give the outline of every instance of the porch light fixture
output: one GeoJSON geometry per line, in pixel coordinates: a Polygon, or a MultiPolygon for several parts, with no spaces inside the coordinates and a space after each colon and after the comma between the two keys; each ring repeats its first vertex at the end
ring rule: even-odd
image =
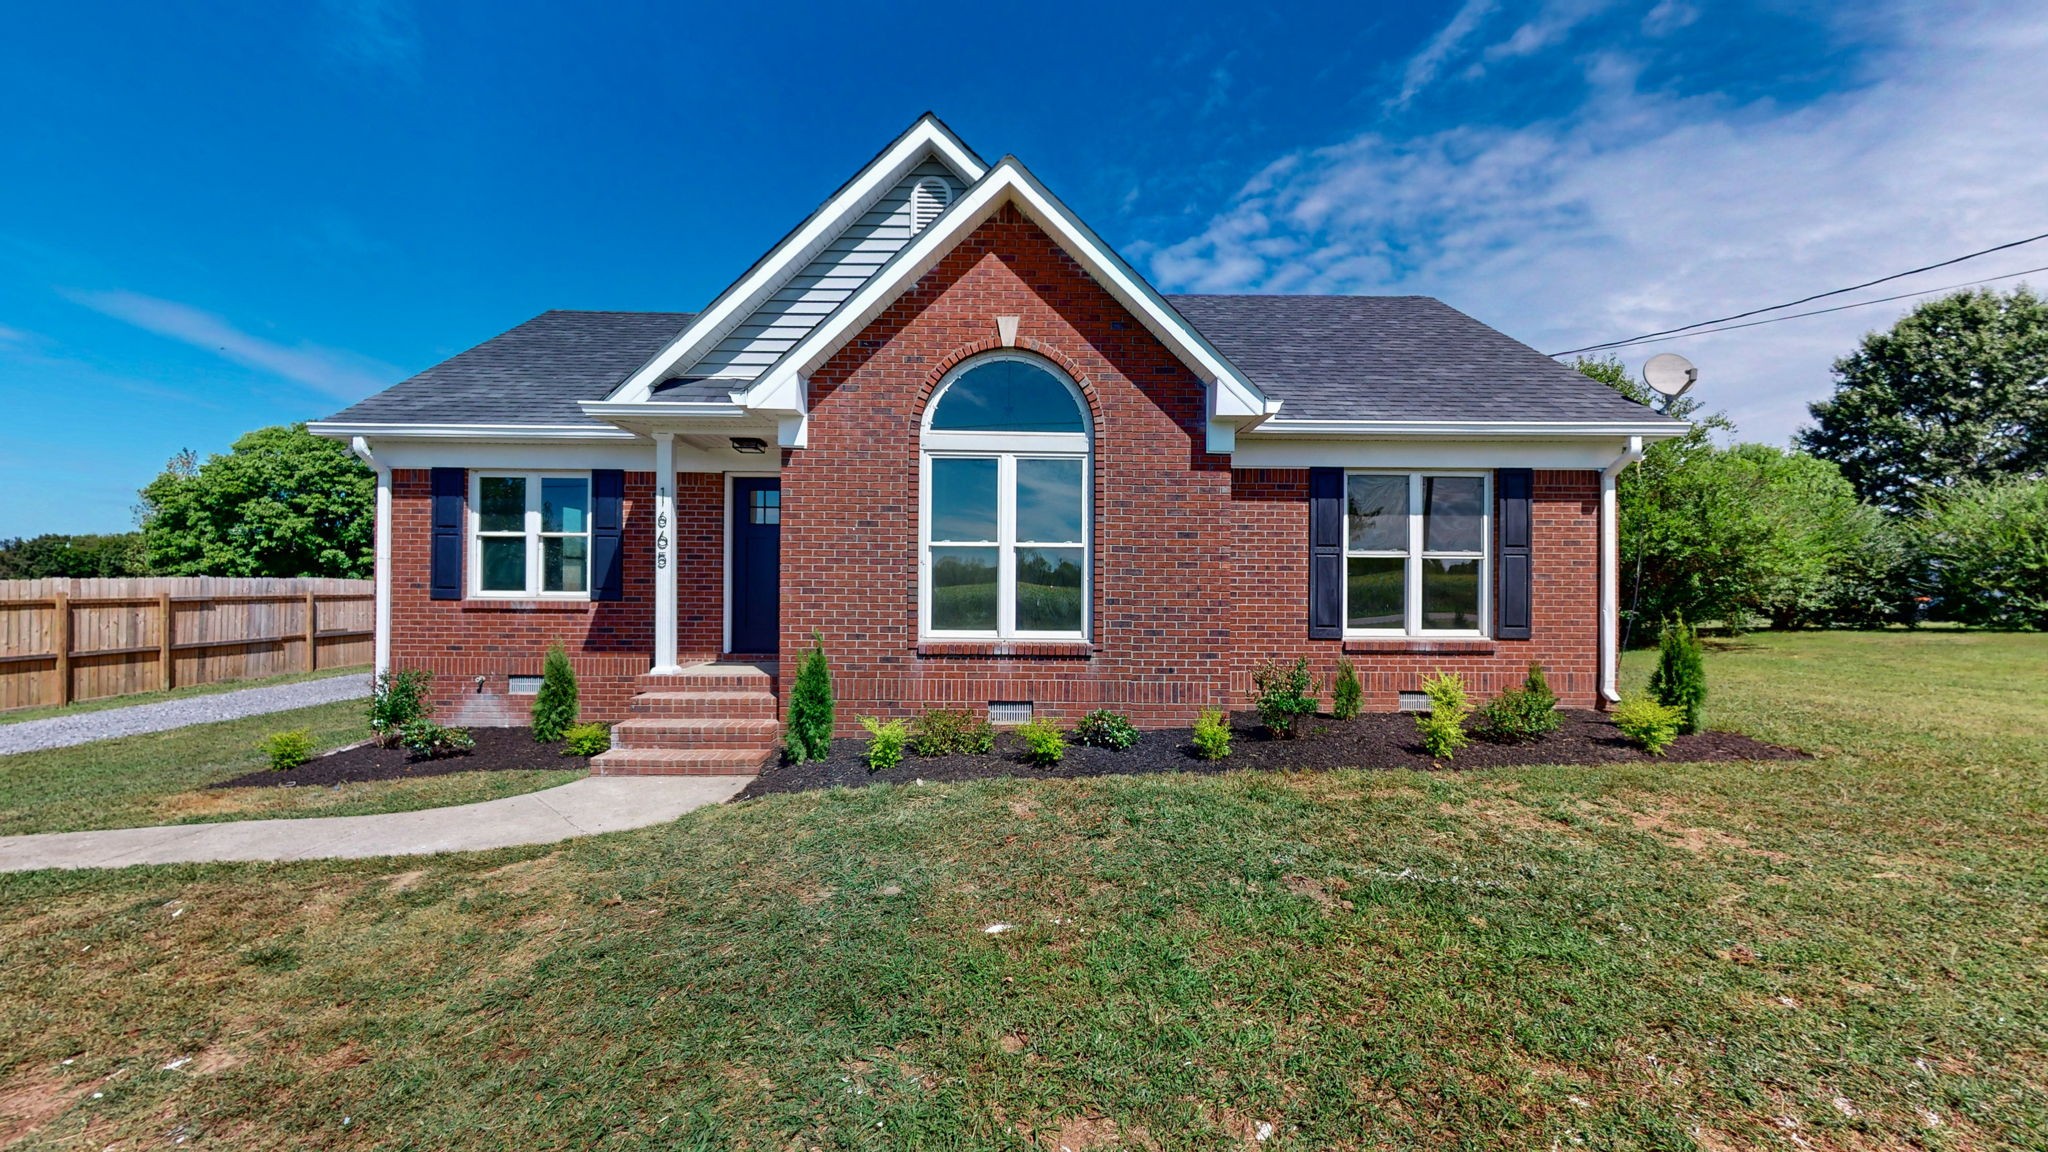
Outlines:
{"type": "Polygon", "coordinates": [[[765,452],[766,446],[765,440],[755,437],[730,437],[730,443],[733,450],[743,454],[761,454],[765,452]]]}

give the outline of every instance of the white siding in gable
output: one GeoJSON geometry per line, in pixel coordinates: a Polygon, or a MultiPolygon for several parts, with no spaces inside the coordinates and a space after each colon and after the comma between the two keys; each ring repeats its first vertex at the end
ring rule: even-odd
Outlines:
{"type": "Polygon", "coordinates": [[[694,363],[683,367],[677,375],[752,381],[841,304],[911,239],[911,191],[920,179],[937,178],[946,182],[956,197],[964,188],[958,177],[938,161],[929,159],[917,166],[778,291],[694,363]]]}

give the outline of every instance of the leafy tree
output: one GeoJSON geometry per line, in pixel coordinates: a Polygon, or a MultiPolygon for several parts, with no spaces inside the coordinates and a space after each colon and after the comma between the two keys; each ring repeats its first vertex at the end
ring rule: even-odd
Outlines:
{"type": "Polygon", "coordinates": [[[31,538],[0,539],[0,579],[14,579],[118,577],[145,574],[140,535],[132,533],[74,535],[46,534],[31,538]]]}
{"type": "Polygon", "coordinates": [[[1920,507],[1940,491],[1968,481],[1992,481],[2009,476],[2041,477],[2048,469],[2048,305],[2024,286],[2006,294],[1980,288],[1921,303],[1889,330],[1866,335],[1857,350],[1835,362],[1836,390],[1832,398],[1809,406],[1816,423],[1798,434],[1800,447],[1837,463],[1863,499],[1897,511],[1920,507]]]}
{"type": "Polygon", "coordinates": [[[829,756],[835,713],[831,673],[822,645],[822,635],[813,633],[813,646],[802,661],[791,691],[784,737],[786,756],[793,763],[825,759],[829,756]]]}
{"type": "Polygon", "coordinates": [[[579,690],[574,670],[562,644],[558,641],[551,644],[544,659],[542,682],[531,709],[531,729],[536,742],[553,743],[561,740],[569,729],[576,724],[579,716],[579,690]]]}
{"type": "Polygon", "coordinates": [[[1665,621],[1660,633],[1658,662],[1652,671],[1648,686],[1649,693],[1660,703],[1677,710],[1681,718],[1678,732],[1685,734],[1701,731],[1704,702],[1707,694],[1703,649],[1693,628],[1682,618],[1665,621]]]}
{"type": "Polygon", "coordinates": [[[1926,558],[1940,616],[1965,623],[2002,628],[2048,629],[2048,481],[2011,479],[1995,483],[1968,482],[1932,497],[1917,533],[1926,558]]]}
{"type": "Polygon", "coordinates": [[[150,572],[167,575],[366,577],[372,570],[375,475],[340,442],[311,435],[302,424],[262,428],[238,438],[227,455],[214,455],[201,464],[190,450],[179,454],[141,493],[142,538],[150,572]]]}

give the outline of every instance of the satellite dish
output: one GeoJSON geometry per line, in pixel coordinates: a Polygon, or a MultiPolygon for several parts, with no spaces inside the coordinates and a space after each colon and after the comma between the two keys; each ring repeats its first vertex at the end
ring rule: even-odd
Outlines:
{"type": "Polygon", "coordinates": [[[1643,367],[1642,375],[1646,384],[1667,399],[1675,399],[1684,394],[1698,379],[1698,370],[1689,360],[1677,354],[1663,353],[1651,358],[1643,367]]]}

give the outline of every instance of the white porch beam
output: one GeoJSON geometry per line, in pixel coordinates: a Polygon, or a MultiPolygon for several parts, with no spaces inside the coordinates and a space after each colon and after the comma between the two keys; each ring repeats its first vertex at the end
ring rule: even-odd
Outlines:
{"type": "Polygon", "coordinates": [[[653,673],[672,674],[679,672],[678,653],[677,565],[675,488],[676,482],[674,432],[658,431],[654,433],[655,453],[655,635],[653,673]]]}

